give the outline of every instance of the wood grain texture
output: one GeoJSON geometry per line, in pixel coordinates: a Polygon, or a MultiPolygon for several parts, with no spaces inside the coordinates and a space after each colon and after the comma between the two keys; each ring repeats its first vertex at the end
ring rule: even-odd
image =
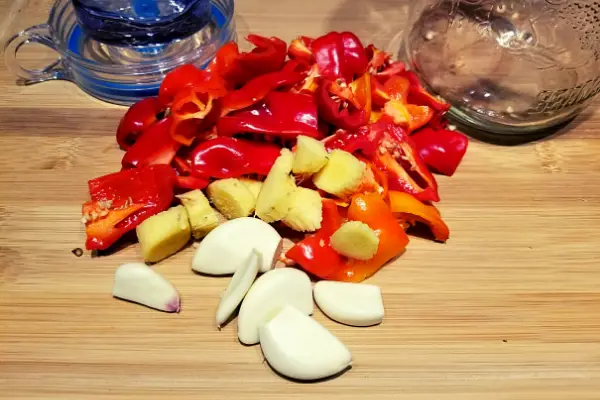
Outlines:
{"type": "MultiPolygon", "coordinates": [[[[597,400],[600,396],[600,113],[592,109],[585,112],[565,131],[551,139],[516,147],[500,147],[473,141],[464,163],[453,179],[440,178],[442,202],[440,208],[453,233],[446,246],[414,237],[407,253],[370,280],[382,287],[387,315],[383,325],[363,330],[336,325],[317,312],[316,317],[348,345],[354,356],[354,368],[338,379],[311,385],[294,384],[275,375],[263,361],[259,347],[244,347],[237,342],[234,322],[220,332],[213,326],[214,312],[227,280],[195,276],[190,270],[191,248],[155,266],[182,292],[183,310],[180,315],[166,315],[110,298],[114,270],[120,263],[141,259],[136,244],[105,258],[75,257],[70,250],[83,245],[84,232],[79,220],[80,205],[87,197],[86,180],[116,170],[122,155],[112,137],[123,109],[92,100],[69,82],[55,82],[25,87],[16,86],[5,68],[0,71],[0,399],[23,399],[302,399],[310,397],[331,400],[377,399],[496,400],[597,400]]],[[[292,0],[239,0],[237,5],[240,36],[251,30],[290,39],[299,33],[314,35],[333,29],[351,29],[367,40],[383,46],[400,25],[407,6],[402,1],[304,0],[301,8],[292,0]]],[[[0,38],[45,19],[50,0],[0,0],[0,38]]]]}

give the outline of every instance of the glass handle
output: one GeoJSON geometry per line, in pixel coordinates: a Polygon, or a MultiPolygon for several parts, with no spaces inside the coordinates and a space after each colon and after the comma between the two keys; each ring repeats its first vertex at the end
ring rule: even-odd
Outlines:
{"type": "Polygon", "coordinates": [[[43,24],[30,27],[12,37],[6,42],[4,50],[6,63],[9,70],[18,77],[18,84],[26,85],[50,80],[63,79],[68,79],[68,73],[63,64],[62,60],[58,54],[56,60],[48,65],[40,69],[28,69],[23,66],[17,57],[18,52],[22,46],[31,43],[37,43],[48,47],[56,51],[56,47],[50,33],[50,28],[48,24],[43,24]]]}

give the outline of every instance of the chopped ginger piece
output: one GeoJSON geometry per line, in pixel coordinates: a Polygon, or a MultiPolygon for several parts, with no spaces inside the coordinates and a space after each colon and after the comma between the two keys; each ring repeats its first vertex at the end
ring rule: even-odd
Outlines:
{"type": "Polygon", "coordinates": [[[294,192],[289,198],[289,212],[283,220],[285,224],[296,231],[303,232],[312,232],[320,229],[323,216],[322,205],[322,198],[318,192],[310,189],[299,187],[294,192]]]}
{"type": "Polygon", "coordinates": [[[294,157],[291,151],[287,149],[282,149],[281,154],[276,161],[270,171],[263,184],[257,200],[256,209],[256,215],[265,222],[270,223],[282,220],[288,214],[290,206],[288,202],[288,198],[296,189],[295,179],[290,174],[292,169],[294,157]]]}
{"type": "Polygon", "coordinates": [[[233,178],[216,181],[210,184],[207,189],[208,197],[213,204],[226,218],[231,219],[246,217],[252,214],[256,205],[256,198],[244,183],[243,184],[240,180],[233,178]]]}
{"type": "Polygon", "coordinates": [[[201,239],[220,224],[220,215],[216,210],[212,208],[207,198],[201,190],[194,190],[177,196],[183,205],[187,210],[192,231],[192,235],[197,239],[201,239]]]}
{"type": "Polygon", "coordinates": [[[169,209],[158,214],[152,216],[140,224],[136,229],[137,236],[142,250],[144,260],[148,262],[157,262],[174,254],[183,248],[189,242],[191,235],[191,229],[186,208],[181,205],[169,209]]]}
{"type": "Polygon", "coordinates": [[[376,233],[367,224],[357,221],[350,221],[343,224],[331,237],[331,247],[340,254],[347,257],[359,260],[369,260],[376,254],[379,244],[379,239],[376,233]]]}
{"type": "Polygon", "coordinates": [[[308,176],[315,174],[323,168],[327,163],[327,152],[323,143],[313,138],[305,136],[299,136],[297,142],[293,166],[292,170],[294,174],[308,176]]]}
{"type": "Polygon", "coordinates": [[[329,161],[322,170],[313,177],[313,181],[317,188],[341,198],[347,197],[355,193],[360,187],[366,168],[364,164],[350,153],[340,150],[333,150],[330,154],[329,161]]]}

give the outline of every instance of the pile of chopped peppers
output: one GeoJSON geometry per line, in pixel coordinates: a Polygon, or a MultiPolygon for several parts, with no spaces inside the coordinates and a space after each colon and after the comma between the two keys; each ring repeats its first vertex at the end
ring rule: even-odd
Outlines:
{"type": "Polygon", "coordinates": [[[122,118],[117,131],[117,142],[124,152],[121,171],[91,180],[89,186],[91,200],[83,205],[83,215],[87,236],[86,248],[90,250],[107,249],[149,217],[167,209],[175,202],[177,193],[195,189],[205,189],[213,180],[248,176],[265,178],[283,147],[294,148],[297,137],[303,135],[322,141],[328,151],[340,149],[351,153],[365,163],[377,183],[363,186],[351,198],[338,199],[323,193],[323,222],[320,230],[306,236],[286,252],[285,259],[321,279],[359,282],[369,277],[404,251],[409,242],[406,230],[418,223],[429,227],[435,241],[448,241],[449,231],[434,203],[440,200],[434,173],[452,176],[466,153],[468,141],[464,135],[449,128],[444,116],[450,105],[426,92],[415,74],[373,45],[366,46],[351,32],[331,32],[318,38],[298,37],[288,46],[280,38],[249,35],[247,39],[255,48],[243,53],[233,41],[222,47],[208,67],[203,70],[185,64],[166,75],[157,97],[145,99],[133,105],[122,118]],[[335,252],[329,245],[330,236],[346,221],[359,221],[368,225],[379,236],[379,248],[369,261],[352,260],[335,252]]]}

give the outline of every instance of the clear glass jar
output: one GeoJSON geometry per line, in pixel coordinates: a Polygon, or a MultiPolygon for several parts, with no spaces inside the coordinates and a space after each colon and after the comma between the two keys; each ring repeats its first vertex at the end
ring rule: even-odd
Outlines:
{"type": "Polygon", "coordinates": [[[571,1],[565,0],[412,0],[408,28],[404,33],[404,50],[409,65],[429,88],[453,105],[449,114],[460,122],[485,131],[504,134],[519,134],[540,131],[567,121],[588,106],[600,91],[600,1],[584,0],[571,1]]]}

